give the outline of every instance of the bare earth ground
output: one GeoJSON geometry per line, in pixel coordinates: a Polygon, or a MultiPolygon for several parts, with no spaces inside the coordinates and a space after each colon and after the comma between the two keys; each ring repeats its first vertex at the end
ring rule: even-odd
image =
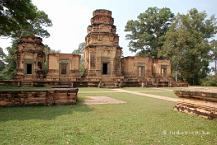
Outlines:
{"type": "Polygon", "coordinates": [[[118,104],[127,103],[124,101],[120,100],[105,96],[88,96],[87,99],[84,100],[83,104],[91,105],[96,104],[118,104]]]}

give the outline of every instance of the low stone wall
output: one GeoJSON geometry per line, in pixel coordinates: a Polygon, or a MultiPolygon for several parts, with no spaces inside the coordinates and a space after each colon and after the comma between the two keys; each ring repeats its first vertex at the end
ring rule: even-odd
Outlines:
{"type": "Polygon", "coordinates": [[[200,90],[202,91],[186,90],[178,90],[176,91],[175,92],[175,93],[178,97],[183,98],[196,99],[208,101],[217,102],[217,92],[206,91],[200,90]]]}
{"type": "Polygon", "coordinates": [[[217,92],[214,92],[206,90],[178,90],[174,93],[180,98],[181,98],[179,102],[175,105],[174,109],[178,111],[183,112],[189,114],[196,114],[203,117],[210,119],[214,119],[217,118],[217,92]]]}
{"type": "Polygon", "coordinates": [[[17,106],[36,105],[47,105],[66,104],[75,104],[77,101],[77,97],[78,89],[72,88],[53,88],[49,89],[39,89],[23,90],[21,89],[9,91],[8,90],[4,90],[0,91],[0,106],[17,106]]]}
{"type": "Polygon", "coordinates": [[[149,87],[188,87],[188,83],[182,82],[177,82],[161,81],[145,80],[146,81],[135,78],[131,78],[133,79],[126,79],[119,81],[118,81],[114,79],[114,81],[100,81],[101,80],[99,79],[78,79],[73,81],[69,81],[51,80],[40,80],[30,81],[32,80],[27,81],[11,80],[4,81],[0,80],[0,85],[19,86],[33,86],[37,87],[52,86],[57,86],[62,85],[66,87],[99,87],[100,82],[101,82],[102,87],[114,88],[121,87],[142,87],[140,86],[149,87]]]}

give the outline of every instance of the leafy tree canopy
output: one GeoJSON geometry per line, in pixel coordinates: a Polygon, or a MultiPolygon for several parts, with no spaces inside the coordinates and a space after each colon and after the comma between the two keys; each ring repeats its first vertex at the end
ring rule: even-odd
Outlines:
{"type": "Polygon", "coordinates": [[[149,7],[145,12],[140,14],[137,18],[137,20],[129,20],[126,25],[125,28],[125,32],[129,32],[126,36],[126,37],[129,41],[130,39],[129,46],[130,51],[135,52],[139,55],[143,55],[150,56],[155,57],[153,58],[159,57],[158,52],[158,51],[162,46],[164,42],[164,39],[165,35],[169,28],[173,20],[174,16],[174,15],[170,10],[169,8],[164,8],[160,9],[156,7],[149,7]]]}
{"type": "Polygon", "coordinates": [[[0,71],[2,71],[4,69],[5,65],[4,61],[3,60],[5,56],[5,54],[2,48],[0,46],[0,71]]]}
{"type": "Polygon", "coordinates": [[[176,71],[180,74],[179,78],[186,80],[191,84],[196,85],[194,84],[199,84],[200,80],[206,77],[209,71],[208,67],[210,62],[216,57],[216,46],[216,41],[214,37],[217,32],[216,18],[214,16],[208,17],[205,12],[200,12],[196,9],[191,9],[186,15],[182,14],[178,14],[175,19],[169,30],[166,34],[162,54],[170,58],[174,69],[176,71]]]}
{"type": "Polygon", "coordinates": [[[81,44],[80,42],[78,49],[74,50],[72,53],[73,54],[77,54],[81,55],[80,63],[80,67],[79,68],[80,74],[81,76],[84,75],[85,71],[84,64],[83,52],[86,44],[87,43],[83,42],[81,44]]]}
{"type": "MultiPolygon", "coordinates": [[[[45,28],[53,25],[52,24],[52,23],[45,12],[38,10],[36,6],[32,4],[31,0],[0,0],[0,37],[12,37],[12,46],[5,49],[8,51],[8,55],[3,56],[3,62],[7,63],[6,64],[3,70],[1,70],[0,75],[0,79],[9,79],[13,78],[13,77],[16,72],[16,65],[17,53],[16,55],[17,47],[17,41],[18,43],[20,37],[28,35],[32,35],[42,37],[49,37],[50,35],[46,29],[45,28]]],[[[45,52],[49,52],[50,50],[48,46],[45,47],[45,52]]]]}
{"type": "Polygon", "coordinates": [[[84,43],[86,42],[82,42],[81,44],[80,42],[78,49],[76,49],[71,53],[74,54],[83,54],[84,49],[86,44],[84,43]]]}
{"type": "Polygon", "coordinates": [[[4,61],[6,64],[3,70],[1,70],[0,77],[0,79],[12,79],[13,75],[14,76],[16,72],[16,68],[17,52],[16,54],[17,50],[17,46],[18,40],[14,39],[12,42],[12,46],[11,47],[7,47],[6,50],[8,51],[8,55],[5,55],[4,57],[4,61]]]}
{"type": "Polygon", "coordinates": [[[25,35],[31,35],[29,34],[37,35],[43,37],[49,37],[49,35],[48,31],[43,28],[45,27],[52,26],[52,23],[45,12],[38,10],[37,7],[32,4],[31,0],[0,0],[0,22],[1,20],[0,29],[0,36],[19,37],[25,35]]]}

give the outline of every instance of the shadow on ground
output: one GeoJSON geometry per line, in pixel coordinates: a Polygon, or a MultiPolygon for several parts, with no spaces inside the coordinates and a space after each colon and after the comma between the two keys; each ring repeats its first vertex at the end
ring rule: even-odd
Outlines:
{"type": "Polygon", "coordinates": [[[1,107],[0,110],[0,122],[10,121],[17,120],[21,121],[34,119],[45,120],[51,120],[59,116],[72,114],[76,112],[89,112],[93,110],[93,108],[90,108],[90,106],[82,104],[83,103],[79,102],[75,105],[65,105],[47,106],[34,106],[16,107],[1,107]]]}

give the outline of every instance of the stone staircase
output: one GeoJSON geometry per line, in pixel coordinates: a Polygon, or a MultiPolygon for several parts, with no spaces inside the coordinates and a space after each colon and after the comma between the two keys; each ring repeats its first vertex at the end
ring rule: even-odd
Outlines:
{"type": "Polygon", "coordinates": [[[33,86],[34,85],[33,81],[22,81],[21,86],[33,86]]]}
{"type": "Polygon", "coordinates": [[[102,77],[100,84],[99,82],[99,87],[106,88],[117,88],[121,87],[121,83],[122,85],[121,81],[117,81],[120,79],[118,78],[119,79],[112,77],[102,77]]]}
{"type": "Polygon", "coordinates": [[[118,88],[117,84],[116,83],[107,81],[108,82],[101,82],[101,83],[100,87],[105,88],[118,88]]]}
{"type": "Polygon", "coordinates": [[[141,85],[138,79],[139,78],[132,77],[124,80],[124,85],[130,87],[140,87],[141,85]]]}
{"type": "Polygon", "coordinates": [[[175,110],[189,114],[196,114],[203,117],[210,119],[216,119],[217,117],[217,90],[213,89],[206,89],[196,88],[194,89],[190,88],[188,89],[180,90],[176,90],[175,93],[180,99],[180,101],[176,104],[174,108],[175,110]]]}

